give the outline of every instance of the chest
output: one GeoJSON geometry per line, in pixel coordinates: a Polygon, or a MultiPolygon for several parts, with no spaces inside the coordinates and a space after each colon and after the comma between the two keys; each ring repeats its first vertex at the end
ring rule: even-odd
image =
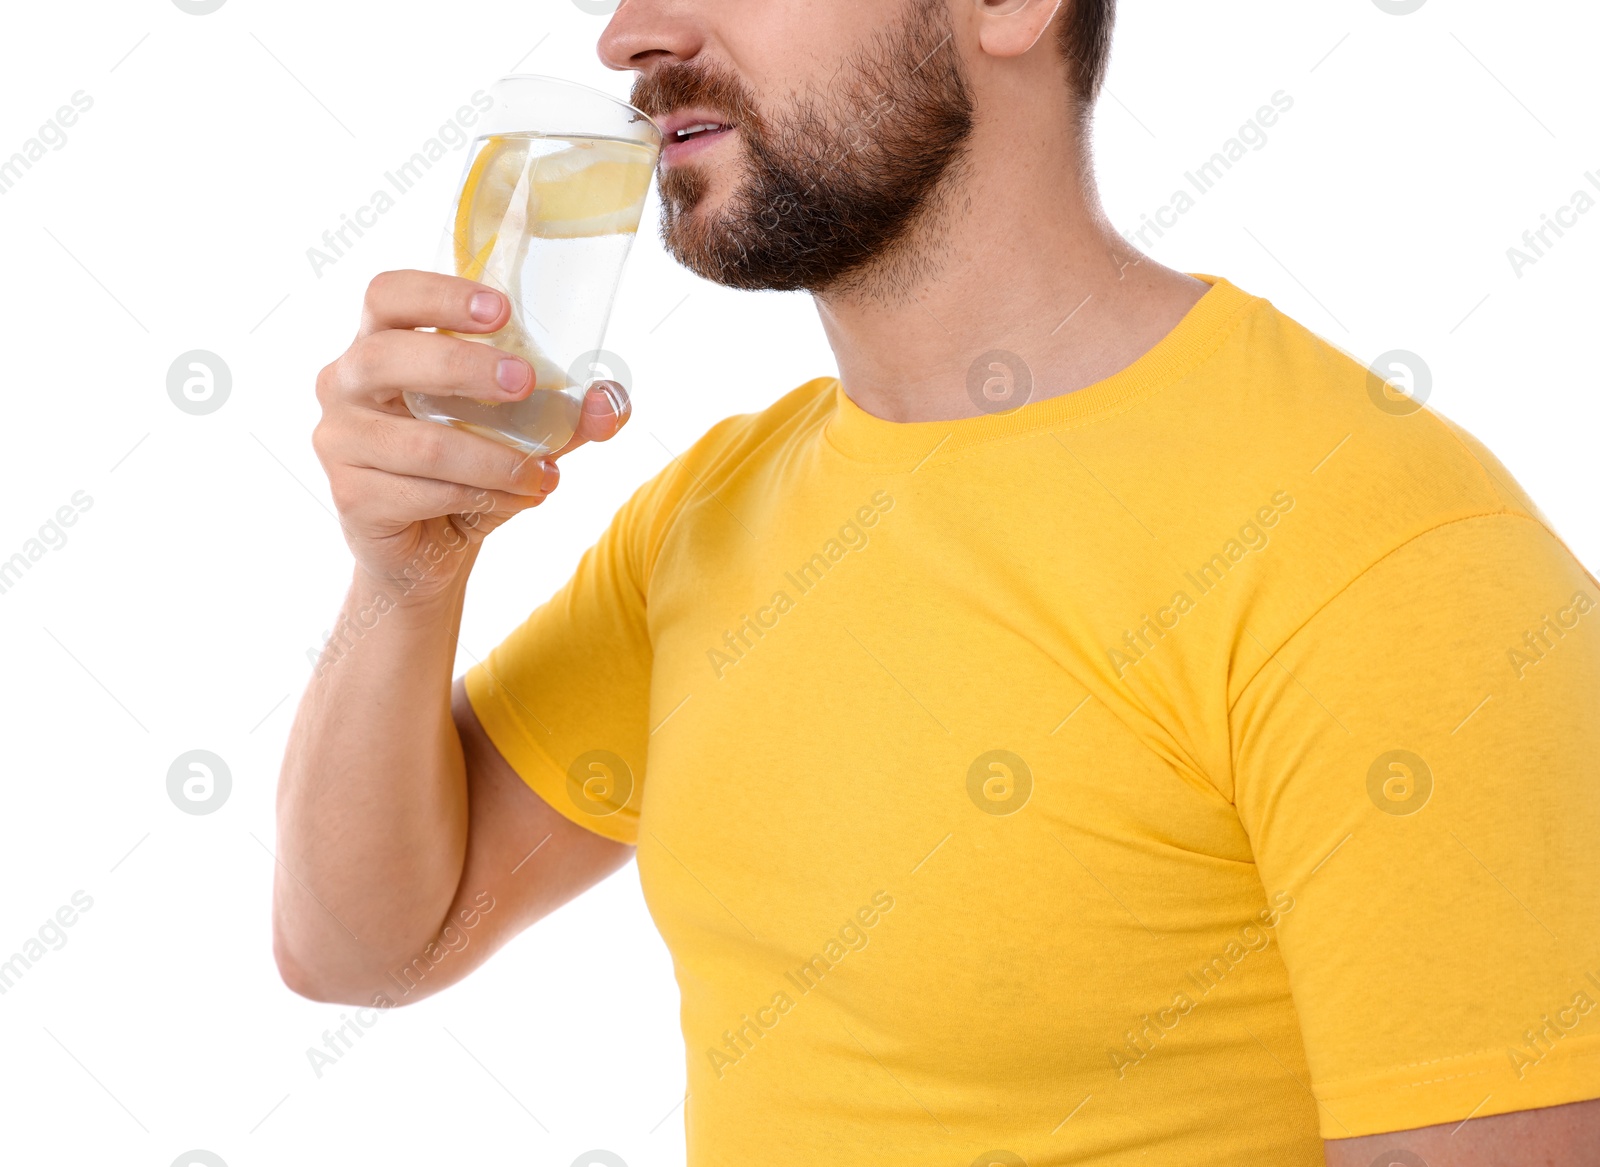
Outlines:
{"type": "Polygon", "coordinates": [[[641,815],[640,876],[664,936],[676,952],[735,954],[768,945],[784,960],[799,960],[878,892],[939,904],[917,949],[980,938],[985,965],[1068,925],[1142,934],[1146,924],[1095,883],[1104,879],[1159,913],[1176,880],[1221,904],[1252,896],[1248,845],[1231,806],[1187,772],[1170,732],[1134,705],[1107,669],[1104,626],[1118,606],[1117,572],[1108,573],[1104,529],[1064,496],[1058,508],[1026,513],[900,478],[836,483],[797,480],[789,490],[706,498],[670,532],[651,586],[652,726],[641,815]]]}

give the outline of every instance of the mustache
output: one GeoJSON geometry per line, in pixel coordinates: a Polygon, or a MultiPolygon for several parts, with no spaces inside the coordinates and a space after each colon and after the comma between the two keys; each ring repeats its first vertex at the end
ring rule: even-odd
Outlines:
{"type": "Polygon", "coordinates": [[[661,68],[639,77],[633,87],[629,103],[653,118],[660,118],[678,109],[700,107],[714,109],[725,115],[732,124],[759,132],[764,126],[747,87],[730,71],[703,64],[686,63],[661,68]]]}

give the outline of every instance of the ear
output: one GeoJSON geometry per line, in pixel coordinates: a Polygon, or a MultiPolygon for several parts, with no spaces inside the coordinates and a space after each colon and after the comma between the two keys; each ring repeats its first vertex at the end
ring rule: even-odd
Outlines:
{"type": "Polygon", "coordinates": [[[1066,0],[970,0],[978,10],[979,44],[985,53],[997,57],[1017,57],[1029,52],[1052,24],[1055,16],[1066,0]]]}

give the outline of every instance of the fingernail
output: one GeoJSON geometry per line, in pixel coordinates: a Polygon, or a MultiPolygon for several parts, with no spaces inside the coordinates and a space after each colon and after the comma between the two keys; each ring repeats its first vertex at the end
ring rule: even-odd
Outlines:
{"type": "Polygon", "coordinates": [[[498,294],[486,291],[477,293],[472,298],[470,304],[470,311],[472,318],[480,322],[488,322],[497,318],[501,310],[501,299],[498,294]]]}
{"type": "Polygon", "coordinates": [[[625,389],[620,383],[613,381],[606,381],[602,387],[612,405],[614,413],[619,419],[625,417],[631,407],[630,399],[625,389]]]}
{"type": "Polygon", "coordinates": [[[541,462],[543,473],[542,489],[547,492],[554,489],[558,482],[560,473],[557,464],[553,461],[547,459],[541,462]]]}
{"type": "Polygon", "coordinates": [[[497,368],[496,379],[501,388],[509,393],[514,393],[522,389],[527,383],[532,372],[527,364],[518,359],[508,358],[500,361],[497,368]]]}

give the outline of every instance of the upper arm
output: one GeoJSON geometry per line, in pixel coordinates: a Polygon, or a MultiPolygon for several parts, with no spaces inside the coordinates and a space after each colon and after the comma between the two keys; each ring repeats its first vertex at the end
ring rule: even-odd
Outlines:
{"type": "Polygon", "coordinates": [[[408,1001],[458,980],[510,938],[622,866],[634,853],[650,718],[652,656],[645,602],[648,536],[670,477],[666,471],[637,490],[583,557],[570,579],[452,686],[452,710],[463,748],[468,788],[468,838],[461,880],[438,938],[416,970],[427,972],[426,984],[409,989],[408,1001]]]}
{"type": "Polygon", "coordinates": [[[1526,1113],[1600,1097],[1600,780],[1600,587],[1546,529],[1522,516],[1492,515],[1450,523],[1418,536],[1371,567],[1316,612],[1248,682],[1233,708],[1236,804],[1268,894],[1287,889],[1296,902],[1278,930],[1325,1140],[1526,1113]]]}
{"type": "Polygon", "coordinates": [[[464,907],[481,890],[503,889],[506,910],[496,930],[509,938],[589,888],[631,860],[635,848],[592,831],[556,811],[518,775],[487,735],[467,698],[464,677],[455,679],[451,705],[463,745],[469,785],[469,841],[457,903],[464,907]]]}
{"type": "Polygon", "coordinates": [[[1469,1121],[1325,1142],[1327,1167],[1388,1167],[1392,1162],[1413,1167],[1419,1162],[1438,1167],[1593,1167],[1600,1162],[1600,1100],[1470,1119],[1469,1121]]]}
{"type": "Polygon", "coordinates": [[[468,789],[468,838],[461,880],[440,933],[407,964],[391,972],[385,989],[396,1006],[411,1003],[459,981],[520,932],[625,865],[635,849],[584,828],[556,811],[518,775],[486,734],[467,697],[464,678],[457,678],[452,689],[452,714],[462,742],[468,789]]]}
{"type": "Polygon", "coordinates": [[[663,477],[639,489],[584,555],[568,581],[452,686],[452,714],[461,740],[467,779],[467,845],[460,882],[438,936],[409,966],[413,974],[391,979],[409,1002],[461,979],[513,936],[625,864],[634,852],[648,732],[652,656],[645,611],[643,546],[663,477]]]}

